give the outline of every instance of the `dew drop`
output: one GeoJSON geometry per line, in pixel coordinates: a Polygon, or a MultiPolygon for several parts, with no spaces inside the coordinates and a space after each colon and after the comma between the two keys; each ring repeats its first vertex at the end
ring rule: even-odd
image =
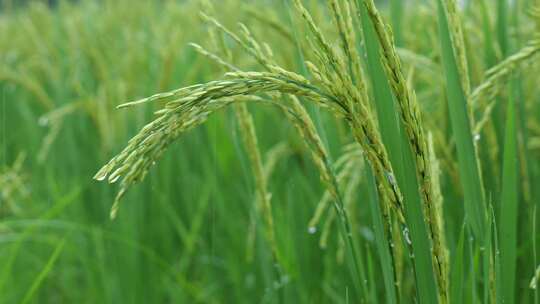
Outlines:
{"type": "Polygon", "coordinates": [[[409,231],[407,227],[406,226],[403,230],[403,234],[406,242],[407,242],[408,245],[411,245],[412,243],[411,239],[410,241],[409,231]]]}
{"type": "Polygon", "coordinates": [[[395,186],[396,184],[395,178],[393,174],[390,172],[386,171],[385,174],[387,178],[387,179],[391,185],[395,186]]]}
{"type": "Polygon", "coordinates": [[[47,117],[43,116],[39,118],[38,123],[41,126],[47,126],[49,122],[49,119],[47,117]]]}
{"type": "Polygon", "coordinates": [[[313,226],[308,228],[308,233],[311,234],[315,234],[317,232],[317,228],[313,226]]]}
{"type": "Polygon", "coordinates": [[[374,241],[374,237],[375,238],[373,233],[372,230],[367,227],[362,227],[360,230],[361,235],[367,240],[370,241],[374,241]]]}

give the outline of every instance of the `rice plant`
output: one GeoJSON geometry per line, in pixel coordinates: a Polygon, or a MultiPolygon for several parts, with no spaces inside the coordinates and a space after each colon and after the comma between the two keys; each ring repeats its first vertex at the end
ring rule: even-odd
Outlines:
{"type": "Polygon", "coordinates": [[[1,184],[0,231],[6,245],[1,249],[0,302],[108,302],[435,303],[538,303],[537,217],[540,133],[537,77],[540,46],[540,3],[533,1],[394,1],[350,0],[254,2],[194,0],[134,3],[113,0],[100,2],[61,3],[57,6],[4,4],[0,22],[0,34],[14,39],[1,42],[0,90],[3,126],[19,126],[12,132],[3,131],[1,184]],[[93,179],[117,184],[116,191],[88,181],[99,162],[104,163],[93,179]],[[14,34],[22,27],[28,40],[14,34]],[[9,288],[13,277],[18,288],[9,288]],[[75,281],[83,288],[69,288],[75,281]],[[112,203],[108,218],[104,211],[112,203]]]}

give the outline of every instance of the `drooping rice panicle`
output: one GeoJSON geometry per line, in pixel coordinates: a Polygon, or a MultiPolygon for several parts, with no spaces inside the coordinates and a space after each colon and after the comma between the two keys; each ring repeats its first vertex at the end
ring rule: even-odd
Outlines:
{"type": "Polygon", "coordinates": [[[142,129],[129,143],[122,153],[115,157],[96,174],[95,179],[102,180],[109,176],[109,182],[114,182],[122,177],[120,189],[110,215],[114,217],[117,211],[118,203],[130,186],[143,179],[150,167],[162,154],[168,145],[184,132],[204,122],[209,114],[240,99],[244,101],[256,101],[261,98],[245,95],[275,91],[295,94],[306,97],[314,101],[326,104],[330,96],[320,92],[299,75],[292,79],[273,73],[248,73],[239,72],[228,74],[236,79],[217,81],[156,95],[124,106],[143,103],[151,101],[166,100],[165,107],[157,112],[158,117],[142,129]]]}
{"type": "MultiPolygon", "coordinates": [[[[482,83],[475,88],[470,96],[470,102],[475,108],[480,108],[481,102],[489,101],[493,99],[504,86],[504,82],[519,66],[521,64],[533,59],[536,54],[540,51],[540,36],[537,36],[529,41],[522,49],[507,58],[486,72],[482,83]]],[[[479,134],[482,128],[491,115],[494,105],[491,101],[483,110],[481,113],[481,117],[475,127],[475,134],[479,134]]]]}

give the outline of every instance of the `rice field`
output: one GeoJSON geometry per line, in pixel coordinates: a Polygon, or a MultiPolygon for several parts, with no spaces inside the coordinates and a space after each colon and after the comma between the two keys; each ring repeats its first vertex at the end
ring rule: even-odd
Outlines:
{"type": "Polygon", "coordinates": [[[536,0],[387,0],[258,0],[189,0],[133,1],[129,0],[19,1],[0,1],[0,303],[534,303],[539,303],[540,258],[538,210],[540,187],[540,2],[536,0]]]}

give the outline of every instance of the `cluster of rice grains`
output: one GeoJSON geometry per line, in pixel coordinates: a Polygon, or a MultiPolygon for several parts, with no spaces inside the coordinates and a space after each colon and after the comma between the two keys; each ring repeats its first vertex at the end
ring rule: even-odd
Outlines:
{"type": "MultiPolygon", "coordinates": [[[[119,201],[132,185],[142,180],[172,142],[189,130],[205,122],[209,115],[230,105],[234,107],[245,149],[249,158],[255,183],[256,205],[266,225],[266,233],[276,264],[280,264],[278,247],[275,237],[268,181],[271,176],[265,165],[272,167],[278,156],[263,161],[257,139],[254,121],[246,105],[256,103],[278,108],[296,129],[310,153],[326,189],[308,225],[309,233],[315,233],[322,217],[327,213],[327,218],[320,239],[321,248],[326,246],[332,222],[337,218],[341,228],[341,256],[345,250],[354,282],[364,291],[365,272],[358,251],[349,214],[367,163],[373,173],[383,221],[385,242],[391,256],[395,290],[386,292],[401,294],[402,251],[408,251],[416,277],[419,297],[422,301],[437,300],[443,304],[449,301],[449,260],[444,228],[441,187],[439,180],[439,161],[435,155],[434,140],[423,122],[421,110],[415,92],[406,78],[389,26],[385,24],[373,1],[328,0],[329,11],[332,16],[338,43],[333,44],[300,0],[294,0],[294,5],[308,32],[307,38],[301,41],[303,55],[307,58],[303,63],[309,75],[303,75],[279,66],[269,45],[258,41],[245,25],[240,24],[241,35],[236,34],[208,15],[202,14],[202,18],[211,28],[209,33],[213,51],[194,43],[194,49],[227,70],[225,79],[186,87],[124,104],[119,107],[130,107],[150,102],[162,104],[163,108],[155,113],[157,117],[132,138],[123,151],[108,162],[95,176],[96,180],[120,181],[120,188],[111,211],[111,218],[117,214],[119,201]],[[395,131],[401,135],[413,161],[409,166],[414,172],[416,190],[420,196],[420,213],[416,213],[402,188],[412,184],[395,169],[400,165],[390,159],[378,122],[383,118],[378,117],[366,75],[372,77],[363,68],[363,59],[359,53],[359,27],[361,16],[368,16],[379,48],[380,63],[395,102],[394,111],[398,114],[400,127],[395,131]],[[354,142],[342,148],[343,154],[334,163],[309,113],[304,106],[308,103],[328,110],[347,125],[354,142]],[[263,71],[244,71],[232,63],[232,52],[223,39],[232,41],[256,61],[263,71]],[[436,283],[422,283],[423,275],[430,280],[427,270],[436,283]],[[415,246],[423,242],[428,245],[424,247],[415,246]],[[427,249],[420,257],[417,252],[427,249]],[[422,268],[427,262],[430,269],[422,268]]],[[[480,133],[493,108],[492,101],[501,88],[503,81],[521,63],[533,57],[540,50],[540,39],[536,36],[523,48],[488,71],[483,82],[475,88],[471,89],[463,32],[455,0],[440,1],[445,14],[461,87],[468,102],[468,115],[475,134],[480,133]],[[482,116],[476,124],[473,118],[476,113],[482,116]]],[[[253,15],[292,40],[293,35],[281,25],[253,11],[253,15]]],[[[205,2],[205,13],[212,13],[211,5],[205,2]]]]}

